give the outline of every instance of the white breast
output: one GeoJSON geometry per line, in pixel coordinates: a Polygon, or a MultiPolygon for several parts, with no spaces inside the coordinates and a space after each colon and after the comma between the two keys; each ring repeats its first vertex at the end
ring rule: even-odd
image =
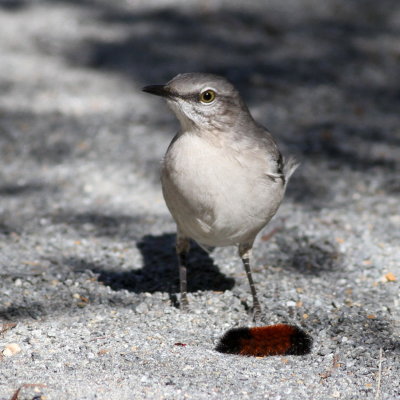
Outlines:
{"type": "Polygon", "coordinates": [[[168,207],[178,226],[183,233],[200,243],[209,246],[224,246],[252,242],[257,234],[269,221],[275,213],[282,199],[283,189],[281,180],[274,181],[266,175],[273,171],[266,156],[261,150],[253,149],[240,153],[234,148],[219,145],[194,134],[185,133],[171,145],[164,159],[162,171],[163,194],[168,207]]]}

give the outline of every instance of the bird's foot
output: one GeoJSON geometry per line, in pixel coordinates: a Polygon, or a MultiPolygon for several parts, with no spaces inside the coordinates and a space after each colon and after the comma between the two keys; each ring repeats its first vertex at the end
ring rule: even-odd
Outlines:
{"type": "Polygon", "coordinates": [[[181,295],[180,304],[180,309],[181,311],[186,313],[189,312],[189,304],[186,293],[182,293],[181,295]]]}
{"type": "Polygon", "coordinates": [[[261,308],[258,304],[258,306],[253,306],[252,312],[253,322],[257,324],[261,323],[263,318],[261,308]]]}

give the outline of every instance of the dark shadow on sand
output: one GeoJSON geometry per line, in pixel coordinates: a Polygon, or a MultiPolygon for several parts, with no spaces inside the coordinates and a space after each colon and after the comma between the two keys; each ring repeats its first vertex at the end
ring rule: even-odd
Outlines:
{"type": "MultiPolygon", "coordinates": [[[[63,261],[72,267],[74,271],[85,270],[89,269],[97,275],[99,281],[117,291],[124,289],[135,293],[152,292],[167,292],[171,294],[179,292],[179,277],[174,244],[175,240],[175,234],[164,234],[159,236],[149,235],[145,236],[136,244],[143,256],[143,268],[124,271],[115,268],[109,269],[102,265],[80,259],[72,258],[63,261]]],[[[234,285],[234,279],[227,277],[220,272],[208,254],[196,244],[193,244],[189,255],[188,282],[188,291],[191,292],[212,290],[217,291],[231,290],[234,285]]]]}

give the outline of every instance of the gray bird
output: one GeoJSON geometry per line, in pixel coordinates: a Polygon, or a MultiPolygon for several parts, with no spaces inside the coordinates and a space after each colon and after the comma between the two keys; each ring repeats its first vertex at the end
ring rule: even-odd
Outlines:
{"type": "Polygon", "coordinates": [[[187,258],[191,238],[204,248],[236,245],[247,275],[253,299],[253,311],[256,319],[260,317],[262,311],[250,270],[250,256],[255,238],[275,214],[283,198],[288,180],[299,164],[292,157],[285,162],[271,134],[254,120],[235,87],[224,78],[216,75],[200,73],[187,73],[178,75],[166,84],[146,86],[143,91],[164,97],[180,123],[180,130],[175,136],[169,146],[162,163],[161,178],[163,194],[168,208],[177,224],[176,250],[178,255],[182,309],[188,309],[187,290],[187,258]]]}

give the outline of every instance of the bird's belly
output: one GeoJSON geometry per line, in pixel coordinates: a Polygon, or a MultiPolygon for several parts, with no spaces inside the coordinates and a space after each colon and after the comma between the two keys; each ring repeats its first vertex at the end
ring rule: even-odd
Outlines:
{"type": "Polygon", "coordinates": [[[252,242],[257,234],[269,221],[275,213],[282,199],[283,191],[281,182],[275,182],[268,178],[260,163],[253,163],[251,158],[245,164],[235,157],[213,147],[203,143],[193,148],[193,140],[190,144],[190,152],[184,147],[185,143],[180,143],[180,148],[171,154],[167,153],[162,170],[162,180],[163,192],[167,205],[179,228],[183,233],[201,244],[209,246],[225,246],[243,243],[252,242]]]}

